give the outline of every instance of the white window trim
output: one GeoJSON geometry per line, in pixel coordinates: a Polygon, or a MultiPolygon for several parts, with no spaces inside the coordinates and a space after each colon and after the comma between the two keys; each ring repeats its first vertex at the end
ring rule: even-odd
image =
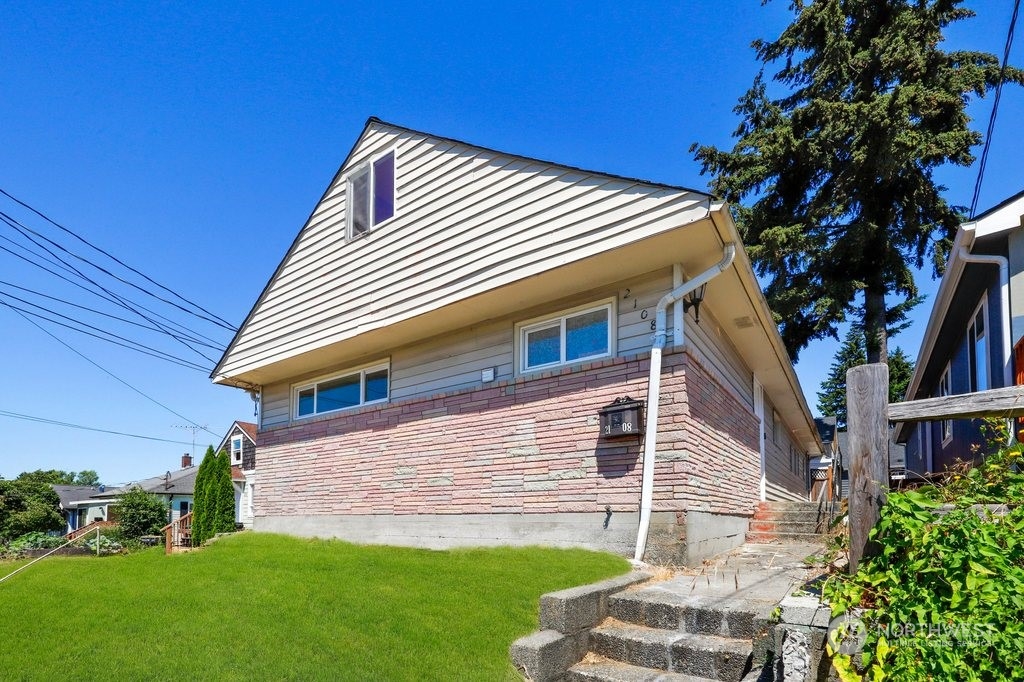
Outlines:
{"type": "Polygon", "coordinates": [[[294,421],[304,420],[324,415],[356,410],[368,405],[383,404],[390,401],[390,393],[392,385],[392,376],[390,364],[390,360],[352,367],[341,371],[317,377],[310,380],[292,385],[290,393],[291,399],[291,414],[294,421]],[[319,384],[342,377],[359,373],[360,379],[360,404],[324,411],[316,411],[307,415],[299,415],[299,393],[304,390],[315,387],[319,384]],[[366,374],[386,369],[388,373],[388,394],[385,398],[371,401],[362,401],[366,386],[366,374]]]}
{"type": "MultiPolygon", "coordinates": [[[[938,392],[940,397],[946,397],[953,394],[951,364],[947,363],[943,371],[940,375],[938,392]],[[943,394],[943,378],[946,377],[947,393],[943,394]]],[[[940,436],[942,437],[941,444],[944,447],[952,441],[953,435],[953,424],[952,420],[940,420],[940,436]]]]}
{"type": "Polygon", "coordinates": [[[232,461],[232,463],[239,463],[243,460],[244,446],[244,439],[242,435],[236,435],[231,437],[229,445],[232,461]],[[237,452],[237,460],[236,457],[236,451],[234,446],[237,441],[239,446],[237,452]]]}
{"type": "Polygon", "coordinates": [[[398,168],[399,158],[397,146],[393,146],[372,156],[347,172],[343,178],[346,200],[345,241],[348,242],[360,239],[393,221],[399,213],[398,184],[398,168]],[[373,198],[372,194],[373,182],[373,163],[389,154],[394,154],[393,203],[392,217],[373,225],[373,198]],[[366,170],[370,172],[371,204],[370,226],[363,234],[353,235],[352,222],[353,216],[351,199],[352,195],[351,186],[351,179],[366,170]]]}
{"type": "Polygon", "coordinates": [[[967,339],[970,346],[968,357],[973,353],[975,357],[975,367],[968,367],[972,374],[970,381],[972,390],[977,378],[977,364],[984,363],[985,386],[990,389],[992,383],[991,376],[990,349],[991,330],[989,322],[987,306],[987,293],[982,295],[981,300],[969,319],[967,327],[967,339]],[[977,357],[976,339],[974,333],[975,323],[980,311],[983,319],[985,352],[982,358],[977,357]]]}
{"type": "Polygon", "coordinates": [[[617,353],[617,329],[616,296],[585,304],[550,314],[533,318],[516,323],[514,339],[516,361],[515,366],[516,375],[528,375],[576,365],[604,358],[615,357],[617,353]],[[558,324],[561,329],[561,357],[565,356],[565,337],[564,328],[566,318],[600,310],[608,310],[608,352],[591,356],[530,367],[526,366],[527,345],[525,339],[527,333],[558,324]]]}

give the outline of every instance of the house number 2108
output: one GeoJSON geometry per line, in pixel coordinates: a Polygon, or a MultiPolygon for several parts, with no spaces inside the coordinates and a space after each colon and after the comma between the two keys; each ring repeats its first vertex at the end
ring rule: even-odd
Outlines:
{"type": "MultiPolygon", "coordinates": [[[[626,422],[622,422],[619,426],[619,430],[623,433],[629,433],[633,432],[633,423],[628,421],[626,422]]],[[[608,423],[605,427],[605,431],[606,435],[612,434],[613,430],[613,425],[608,423]]]]}

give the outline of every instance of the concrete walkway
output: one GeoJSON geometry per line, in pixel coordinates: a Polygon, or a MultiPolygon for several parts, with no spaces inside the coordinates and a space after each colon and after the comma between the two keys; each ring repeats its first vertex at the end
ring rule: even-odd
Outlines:
{"type": "Polygon", "coordinates": [[[823,543],[794,543],[746,544],[706,561],[702,567],[678,570],[670,579],[644,585],[637,589],[689,597],[701,597],[779,603],[793,587],[808,584],[825,572],[824,568],[810,566],[804,561],[807,557],[820,555],[824,548],[823,543]]]}

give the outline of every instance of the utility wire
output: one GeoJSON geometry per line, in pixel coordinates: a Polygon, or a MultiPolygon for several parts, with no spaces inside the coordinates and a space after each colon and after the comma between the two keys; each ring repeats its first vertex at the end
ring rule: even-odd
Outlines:
{"type": "MultiPolygon", "coordinates": [[[[0,250],[8,253],[70,284],[119,307],[126,308],[115,299],[71,279],[39,263],[0,245],[0,250]]],[[[180,325],[144,307],[140,306],[145,310],[167,321],[171,324],[182,329],[183,331],[175,330],[174,334],[186,334],[185,338],[189,338],[196,343],[203,343],[196,338],[208,340],[216,345],[216,341],[198,332],[186,329],[180,325]]],[[[0,238],[8,241],[25,250],[27,249],[0,234],[0,238]]],[[[160,331],[165,334],[173,335],[165,330],[163,325],[160,325],[160,331]]],[[[41,255],[30,251],[35,256],[41,255]]],[[[218,350],[221,346],[215,346],[218,350]]]]}
{"type": "Polygon", "coordinates": [[[191,424],[198,427],[216,437],[220,437],[222,435],[213,432],[207,428],[188,418],[153,398],[134,386],[130,384],[94,361],[31,319],[21,312],[17,312],[18,315],[34,326],[77,355],[136,393],[169,412],[191,424]]]}
{"type": "Polygon", "coordinates": [[[140,304],[135,303],[108,289],[92,279],[45,246],[41,244],[27,234],[25,230],[31,231],[20,223],[4,213],[0,211],[0,218],[25,238],[70,268],[72,272],[82,279],[115,299],[117,304],[138,315],[150,323],[165,329],[166,333],[183,345],[205,358],[206,357],[182,338],[174,334],[162,324],[143,314],[137,309],[141,307],[157,317],[163,317],[150,311],[140,304]]]}
{"type": "Polygon", "coordinates": [[[1018,16],[1020,0],[1015,0],[1006,40],[992,107],[979,166],[978,174],[970,207],[970,218],[975,219],[977,207],[997,116],[1005,72],[1013,42],[1016,21],[1018,16]]]}
{"type": "Polygon", "coordinates": [[[0,296],[8,297],[55,316],[67,320],[73,324],[65,323],[15,305],[0,299],[0,304],[11,309],[64,327],[72,330],[137,352],[174,363],[190,369],[208,373],[211,369],[140,343],[74,319],[7,293],[0,292],[0,296]],[[87,329],[74,326],[76,324],[87,329]],[[85,331],[90,328],[93,332],[85,331]]]}
{"type": "Polygon", "coordinates": [[[193,316],[208,322],[224,327],[231,331],[235,331],[230,326],[226,326],[216,319],[196,313],[172,301],[162,297],[139,285],[123,278],[113,273],[92,261],[71,251],[62,245],[18,221],[0,210],[0,215],[20,226],[25,230],[29,232],[60,250],[122,283],[193,316]]]}
{"type": "Polygon", "coordinates": [[[0,416],[5,417],[77,429],[141,439],[185,445],[191,444],[189,442],[179,441],[149,436],[140,435],[93,427],[86,426],[28,415],[0,410],[0,416]]]}
{"type": "MultiPolygon", "coordinates": [[[[0,279],[0,287],[5,286],[82,310],[89,312],[147,330],[164,333],[160,328],[147,325],[122,317],[99,310],[71,302],[65,299],[48,295],[32,289],[20,286],[0,279]]],[[[196,343],[214,350],[223,351],[223,347],[204,342],[197,339],[191,339],[196,343]]],[[[7,293],[0,291],[0,294],[7,293]]]]}
{"type": "MultiPolygon", "coordinates": [[[[147,323],[163,328],[165,326],[138,311],[139,307],[159,317],[166,318],[142,305],[113,292],[93,280],[79,269],[53,252],[48,248],[27,235],[26,230],[32,231],[0,210],[0,218],[23,237],[61,262],[66,264],[80,278],[105,293],[117,299],[117,304],[145,319],[147,323]]],[[[166,330],[167,334],[190,350],[203,355],[198,350],[179,337],[174,335],[170,330],[166,330]]]]}
{"type": "MultiPolygon", "coordinates": [[[[238,331],[235,327],[225,320],[179,294],[173,290],[157,282],[138,270],[128,265],[116,257],[99,247],[95,245],[71,230],[56,222],[38,210],[14,196],[0,187],[0,192],[16,203],[27,209],[61,230],[70,235],[129,270],[140,276],[147,281],[215,319],[223,326],[230,331],[238,331]]],[[[191,314],[201,317],[194,312],[191,314]]]]}

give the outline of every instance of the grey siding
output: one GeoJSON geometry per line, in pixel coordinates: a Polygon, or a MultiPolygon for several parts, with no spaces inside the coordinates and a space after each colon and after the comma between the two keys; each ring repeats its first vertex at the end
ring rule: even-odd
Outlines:
{"type": "Polygon", "coordinates": [[[808,495],[807,474],[807,456],[799,447],[786,425],[779,417],[770,401],[766,397],[765,404],[765,433],[766,497],[770,500],[806,500],[808,495]]]}

